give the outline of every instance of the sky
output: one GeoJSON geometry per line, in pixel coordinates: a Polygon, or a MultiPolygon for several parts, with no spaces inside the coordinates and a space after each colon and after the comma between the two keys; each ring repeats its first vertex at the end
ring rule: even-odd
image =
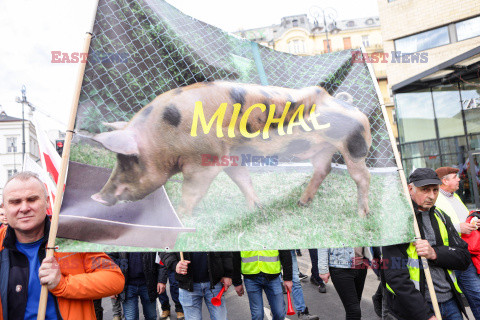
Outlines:
{"type": "MultiPolygon", "coordinates": [[[[21,87],[25,84],[27,100],[37,108],[36,114],[42,122],[45,129],[56,129],[64,131],[68,123],[77,75],[78,64],[52,63],[52,51],[59,51],[71,53],[81,51],[84,42],[85,32],[89,30],[95,7],[95,0],[2,0],[0,4],[0,37],[2,44],[0,48],[0,110],[4,110],[8,115],[21,118],[22,111],[21,104],[15,102],[16,97],[21,97],[21,87]]],[[[335,1],[319,0],[299,0],[295,1],[275,0],[246,0],[238,1],[216,0],[168,0],[168,2],[190,16],[231,32],[240,30],[279,24],[282,17],[286,16],[311,13],[312,7],[333,8],[337,13],[337,20],[378,16],[377,0],[339,0],[335,1]]],[[[25,107],[26,116],[29,110],[25,107]]]]}

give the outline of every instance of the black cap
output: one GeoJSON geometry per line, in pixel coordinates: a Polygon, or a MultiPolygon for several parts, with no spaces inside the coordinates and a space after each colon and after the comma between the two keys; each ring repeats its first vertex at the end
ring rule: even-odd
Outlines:
{"type": "Polygon", "coordinates": [[[438,185],[442,184],[442,183],[437,174],[433,169],[427,168],[418,168],[410,174],[409,179],[409,183],[413,183],[415,187],[419,187],[427,185],[438,185]]]}

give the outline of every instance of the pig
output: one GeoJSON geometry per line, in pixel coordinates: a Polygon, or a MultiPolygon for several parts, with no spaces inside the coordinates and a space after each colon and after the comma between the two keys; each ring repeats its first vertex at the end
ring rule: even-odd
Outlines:
{"type": "Polygon", "coordinates": [[[160,95],[144,107],[128,122],[119,122],[107,124],[113,131],[97,134],[93,139],[117,154],[117,162],[110,177],[100,192],[92,195],[92,199],[106,205],[113,205],[120,201],[138,201],[165,184],[169,178],[178,173],[183,173],[182,195],[179,211],[189,216],[207,191],[214,178],[223,170],[236,184],[244,195],[249,209],[261,205],[253,187],[248,168],[243,166],[202,165],[202,155],[208,154],[219,159],[241,153],[247,150],[254,150],[259,154],[289,154],[300,160],[310,160],[313,167],[313,175],[298,202],[300,206],[309,205],[322,182],[330,171],[333,153],[340,151],[349,173],[357,187],[358,216],[364,217],[369,213],[368,194],[370,182],[370,175],[365,162],[371,143],[370,125],[367,117],[351,104],[351,95],[348,102],[331,96],[323,88],[316,86],[298,89],[218,81],[195,84],[171,90],[160,95]]]}

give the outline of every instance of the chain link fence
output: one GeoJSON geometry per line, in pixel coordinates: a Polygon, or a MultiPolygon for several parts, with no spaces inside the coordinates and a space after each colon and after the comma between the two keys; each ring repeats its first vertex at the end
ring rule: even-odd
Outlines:
{"type": "MultiPolygon", "coordinates": [[[[300,56],[279,52],[257,45],[190,17],[163,1],[145,0],[101,0],[99,3],[87,67],[85,73],[78,111],[76,127],[78,134],[74,143],[83,136],[89,136],[107,130],[101,122],[129,121],[135,113],[157,96],[169,90],[199,82],[222,80],[296,88],[318,85],[323,87],[333,96],[340,92],[347,92],[353,97],[354,105],[369,117],[372,133],[372,146],[367,157],[367,167],[395,167],[392,149],[378,99],[367,66],[362,63],[352,63],[352,50],[312,56],[300,56]]],[[[114,160],[106,162],[103,156],[88,156],[88,152],[76,149],[76,144],[72,149],[72,160],[99,166],[112,166],[114,160]]],[[[336,153],[333,162],[343,163],[341,155],[336,153]]]]}

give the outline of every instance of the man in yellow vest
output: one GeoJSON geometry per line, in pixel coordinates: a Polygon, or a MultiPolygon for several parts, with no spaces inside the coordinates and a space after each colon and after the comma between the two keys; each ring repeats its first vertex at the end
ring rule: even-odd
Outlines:
{"type": "MultiPolygon", "coordinates": [[[[455,192],[458,190],[460,178],[457,176],[459,169],[451,167],[441,167],[435,170],[442,182],[437,200],[435,206],[449,216],[457,232],[464,234],[469,234],[480,226],[480,221],[476,224],[472,224],[465,222],[470,212],[455,192]]],[[[471,310],[474,315],[475,319],[480,320],[480,280],[475,267],[471,261],[468,269],[464,271],[455,271],[461,290],[465,295],[469,303],[471,310]]]]}
{"type": "Polygon", "coordinates": [[[383,260],[382,281],[386,287],[386,299],[389,310],[399,319],[410,320],[435,320],[431,298],[426,284],[424,271],[419,257],[425,257],[427,260],[441,314],[444,320],[462,320],[465,312],[454,270],[466,270],[471,261],[467,245],[460,237],[456,231],[449,217],[434,206],[438,195],[441,182],[434,170],[427,168],[418,168],[410,175],[408,187],[421,235],[421,239],[414,242],[382,247],[383,260]]]}
{"type": "Polygon", "coordinates": [[[262,291],[265,291],[273,316],[273,320],[285,320],[286,310],[280,276],[283,267],[283,274],[284,286],[287,291],[292,291],[292,258],[289,250],[265,250],[263,251],[243,251],[234,253],[233,257],[234,269],[232,282],[238,295],[241,297],[244,293],[241,276],[243,274],[246,292],[248,296],[252,320],[264,320],[263,300],[262,291]]]}

